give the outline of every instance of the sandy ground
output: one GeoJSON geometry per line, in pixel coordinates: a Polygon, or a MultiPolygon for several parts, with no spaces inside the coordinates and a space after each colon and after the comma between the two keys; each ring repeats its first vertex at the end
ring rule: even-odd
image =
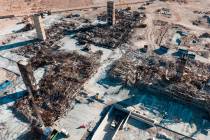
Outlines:
{"type": "Polygon", "coordinates": [[[16,13],[17,14],[16,12],[21,13],[27,13],[33,11],[38,11],[44,9],[59,9],[75,7],[86,6],[93,4],[92,0],[81,0],[77,1],[71,0],[62,0],[62,2],[59,0],[44,0],[28,1],[28,2],[24,0],[1,0],[0,2],[1,8],[1,12],[0,12],[2,15],[7,14],[12,14],[16,13]]]}
{"type": "MultiPolygon", "coordinates": [[[[46,10],[50,10],[54,11],[55,10],[68,9],[80,7],[97,6],[101,5],[105,5],[107,0],[76,0],[78,1],[72,0],[61,0],[63,1],[57,0],[16,0],[1,0],[0,3],[0,16],[3,15],[9,15],[13,14],[18,15],[24,15],[38,11],[46,10]]],[[[114,0],[118,3],[125,4],[123,3],[130,2],[142,2],[145,0],[114,0]]]]}

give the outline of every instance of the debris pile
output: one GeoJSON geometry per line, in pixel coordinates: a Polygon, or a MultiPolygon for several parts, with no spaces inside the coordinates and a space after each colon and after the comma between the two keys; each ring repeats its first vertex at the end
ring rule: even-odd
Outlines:
{"type": "MultiPolygon", "coordinates": [[[[56,52],[56,53],[49,50],[42,50],[42,54],[41,52],[36,56],[31,59],[31,63],[34,69],[45,66],[48,67],[46,71],[44,76],[39,83],[40,89],[33,95],[34,99],[34,103],[37,107],[43,121],[46,126],[51,126],[59,117],[63,115],[68,108],[71,102],[76,95],[83,86],[83,85],[91,76],[97,69],[101,55],[100,51],[94,53],[89,56],[83,56],[76,53],[56,52]]],[[[34,118],[32,108],[28,98],[30,97],[25,97],[25,98],[15,103],[15,108],[30,120],[34,118]]]]}
{"type": "Polygon", "coordinates": [[[196,10],[194,11],[193,12],[193,13],[198,14],[206,14],[206,15],[210,14],[210,11],[200,11],[196,10]]]}
{"type": "Polygon", "coordinates": [[[97,16],[97,20],[101,21],[106,22],[107,18],[107,13],[105,11],[101,13],[97,16]]]}
{"type": "Polygon", "coordinates": [[[46,31],[47,39],[46,41],[36,42],[32,43],[32,45],[27,46],[13,50],[11,51],[19,55],[26,56],[24,57],[30,58],[34,56],[40,51],[43,49],[50,49],[55,50],[59,49],[59,45],[58,47],[55,43],[64,37],[65,31],[64,33],[64,28],[75,28],[75,24],[74,24],[71,22],[63,22],[55,24],[48,29],[46,31]]]}
{"type": "MultiPolygon", "coordinates": [[[[129,37],[129,33],[133,31],[131,30],[136,27],[141,21],[140,19],[146,16],[144,15],[142,15],[138,12],[137,11],[131,12],[128,10],[116,10],[116,24],[113,26],[109,26],[105,25],[103,26],[85,27],[79,30],[75,37],[81,45],[82,44],[86,44],[84,43],[92,44],[103,47],[113,49],[113,48],[117,48],[120,44],[127,42],[127,41],[129,37]]],[[[104,17],[106,16],[101,15],[99,18],[99,19],[103,20],[105,19],[104,17]]]]}
{"type": "MultiPolygon", "coordinates": [[[[202,63],[197,61],[189,60],[185,68],[183,76],[179,81],[176,76],[179,63],[174,60],[169,60],[156,56],[149,56],[145,57],[141,56],[137,56],[139,57],[134,59],[127,55],[122,58],[115,63],[109,73],[111,77],[119,79],[127,85],[131,86],[135,86],[139,88],[143,87],[154,93],[162,94],[168,96],[172,98],[189,104],[194,105],[200,108],[204,108],[210,114],[210,100],[209,89],[207,88],[208,82],[210,78],[210,65],[202,63]]],[[[130,52],[126,54],[132,53],[134,54],[137,52],[130,52]]]]}
{"type": "Polygon", "coordinates": [[[208,28],[210,24],[210,16],[208,15],[203,15],[201,16],[200,16],[195,20],[192,21],[192,24],[198,26],[203,26],[208,28]]]}
{"type": "Polygon", "coordinates": [[[160,20],[153,20],[153,24],[156,26],[164,26],[168,24],[168,22],[160,20]]]}
{"type": "Polygon", "coordinates": [[[203,33],[203,34],[198,37],[200,38],[210,38],[210,34],[206,32],[207,33],[203,33]]]}

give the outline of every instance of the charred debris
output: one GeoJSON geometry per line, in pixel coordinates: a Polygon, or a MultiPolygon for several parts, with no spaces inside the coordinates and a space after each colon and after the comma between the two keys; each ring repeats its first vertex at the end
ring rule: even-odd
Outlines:
{"type": "Polygon", "coordinates": [[[122,81],[125,85],[133,87],[137,87],[141,90],[142,88],[147,90],[154,94],[162,95],[176,100],[177,101],[181,101],[181,103],[193,105],[205,111],[210,114],[210,94],[209,96],[210,88],[209,82],[210,80],[210,65],[208,64],[202,63],[198,61],[189,59],[183,68],[183,72],[180,79],[178,74],[180,70],[180,59],[176,60],[173,60],[157,56],[149,55],[145,56],[138,51],[131,51],[126,54],[119,60],[114,63],[112,69],[108,72],[111,77],[122,81]]]}
{"type": "MultiPolygon", "coordinates": [[[[20,48],[13,51],[19,55],[26,56],[24,57],[30,58],[29,65],[31,65],[31,72],[41,67],[45,67],[46,68],[44,76],[41,80],[37,85],[38,89],[34,92],[32,92],[33,102],[34,103],[30,102],[30,96],[24,98],[16,102],[14,106],[17,110],[21,113],[33,124],[39,122],[35,114],[40,114],[40,117],[45,126],[52,126],[54,122],[64,115],[67,109],[71,107],[71,103],[74,99],[74,98],[83,86],[83,85],[97,70],[100,64],[100,58],[103,53],[102,51],[98,51],[94,53],[90,52],[87,56],[82,55],[75,52],[70,53],[58,50],[61,46],[57,46],[56,42],[62,39],[66,35],[70,33],[74,33],[77,40],[79,44],[93,44],[102,47],[113,49],[128,41],[130,32],[131,33],[134,27],[138,27],[142,22],[146,15],[136,12],[132,12],[128,10],[116,10],[116,22],[113,26],[109,26],[105,24],[87,25],[81,27],[77,27],[74,23],[65,21],[63,21],[54,25],[50,28],[46,30],[47,39],[43,41],[34,42],[32,45],[20,48]],[[35,106],[38,113],[34,113],[33,105],[35,106]]],[[[106,14],[102,16],[106,18],[106,14]]]]}

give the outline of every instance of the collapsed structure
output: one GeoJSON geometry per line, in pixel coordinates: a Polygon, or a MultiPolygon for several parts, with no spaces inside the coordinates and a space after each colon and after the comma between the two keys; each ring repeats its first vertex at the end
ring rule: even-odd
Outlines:
{"type": "Polygon", "coordinates": [[[137,61],[133,61],[131,56],[135,56],[136,52],[130,52],[115,63],[109,73],[111,77],[119,79],[125,84],[130,86],[134,86],[141,89],[142,87],[146,89],[159,96],[163,95],[182,102],[182,103],[187,104],[193,105],[203,109],[210,114],[210,97],[209,92],[210,90],[208,84],[210,77],[209,68],[210,70],[210,65],[206,64],[196,61],[191,61],[189,60],[187,64],[180,63],[176,63],[176,61],[168,60],[161,58],[150,56],[146,57],[138,56],[138,59],[133,59],[137,61]],[[183,69],[180,70],[180,64],[183,69]]]}
{"type": "Polygon", "coordinates": [[[83,56],[79,54],[75,53],[68,53],[57,50],[61,47],[54,44],[54,43],[64,37],[64,29],[66,28],[75,27],[75,25],[71,23],[66,22],[55,24],[51,28],[46,30],[47,40],[46,38],[42,23],[39,21],[41,20],[39,15],[34,15],[34,21],[35,27],[37,31],[38,39],[41,39],[43,41],[35,42],[31,45],[20,48],[12,51],[25,57],[30,58],[30,62],[24,62],[22,65],[22,62],[18,63],[19,68],[25,84],[30,95],[21,100],[16,102],[15,107],[21,113],[35,126],[40,124],[40,119],[42,125],[47,126],[52,125],[54,121],[64,114],[66,110],[70,107],[71,102],[69,102],[78,92],[82,88],[83,84],[86,80],[90,78],[93,73],[96,72],[102,52],[93,53],[88,56],[83,56]],[[42,80],[37,84],[33,75],[33,71],[39,68],[44,66],[48,68],[42,80]]]}
{"type": "MultiPolygon", "coordinates": [[[[27,64],[22,62],[18,63],[19,68],[25,84],[28,90],[29,96],[17,101],[14,106],[17,110],[25,116],[33,126],[52,126],[54,122],[64,115],[67,109],[71,108],[71,104],[77,94],[83,88],[83,84],[96,72],[99,65],[99,60],[101,59],[102,51],[98,51],[94,53],[90,51],[90,44],[110,49],[114,49],[119,47],[123,44],[128,42],[135,28],[144,28],[148,25],[142,23],[146,17],[145,12],[131,11],[129,8],[121,10],[116,10],[115,5],[113,1],[107,1],[107,13],[102,14],[97,20],[104,21],[108,23],[102,23],[92,24],[87,20],[87,24],[79,26],[72,22],[63,20],[63,21],[54,25],[46,30],[46,36],[43,26],[40,21],[40,16],[34,16],[34,22],[38,37],[41,41],[25,47],[13,50],[17,54],[31,59],[27,64]],[[73,52],[69,53],[59,50],[61,46],[56,43],[70,33],[77,41],[79,45],[84,45],[85,50],[88,50],[88,55],[83,55],[73,52]],[[37,84],[33,75],[33,71],[45,67],[45,72],[43,78],[37,84]]],[[[166,96],[179,101],[193,105],[205,110],[210,114],[210,99],[208,82],[210,78],[209,75],[210,66],[194,60],[188,60],[184,55],[177,60],[173,59],[169,60],[155,55],[144,56],[150,46],[145,44],[144,53],[140,53],[138,48],[135,52],[129,48],[119,48],[126,52],[121,59],[115,62],[108,74],[113,78],[120,79],[124,85],[134,86],[140,89],[143,88],[159,96],[166,96]]],[[[159,20],[153,20],[155,26],[160,26],[159,33],[156,40],[156,45],[160,46],[161,49],[168,50],[170,45],[169,40],[163,40],[170,28],[175,28],[180,31],[175,32],[184,35],[176,40],[181,41],[178,45],[192,45],[189,43],[192,38],[197,41],[199,39],[195,36],[187,36],[185,31],[190,30],[182,26],[159,20]]],[[[163,11],[169,12],[169,9],[163,9],[163,11]]],[[[67,17],[71,18],[72,16],[67,17]]],[[[98,95],[97,93],[96,100],[98,95]]]]}
{"type": "MultiPolygon", "coordinates": [[[[128,10],[116,10],[116,23],[112,26],[103,25],[99,24],[95,26],[91,26],[83,27],[80,29],[78,31],[75,36],[75,37],[80,44],[84,44],[86,43],[93,44],[97,46],[106,48],[113,49],[118,47],[122,44],[127,42],[130,36],[130,34],[134,28],[140,25],[145,18],[145,14],[144,13],[140,14],[140,13],[136,11],[132,12],[128,10]]],[[[107,15],[103,15],[103,17],[108,18],[107,15]]],[[[109,25],[109,20],[108,23],[109,25]]]]}
{"type": "Polygon", "coordinates": [[[42,50],[47,50],[45,49],[52,50],[57,50],[61,47],[56,44],[55,43],[64,37],[65,33],[65,29],[71,28],[75,28],[75,25],[71,22],[64,22],[60,23],[57,23],[53,25],[48,29],[46,29],[46,33],[47,39],[44,41],[38,41],[24,47],[12,50],[12,52],[13,52],[19,55],[23,56],[27,58],[32,58],[32,57],[37,55],[38,52],[42,52],[42,50]]]}
{"type": "Polygon", "coordinates": [[[29,100],[32,97],[26,97],[22,100],[18,101],[14,106],[21,112],[31,121],[30,117],[33,117],[33,112],[31,108],[34,103],[40,115],[43,121],[46,126],[51,126],[55,120],[57,120],[60,116],[64,114],[66,110],[70,107],[71,99],[75,97],[75,96],[82,87],[85,81],[90,78],[90,77],[96,70],[98,60],[100,60],[101,53],[97,52],[91,56],[88,57],[82,56],[76,53],[69,53],[59,52],[55,55],[54,53],[47,52],[47,55],[36,56],[39,58],[32,58],[31,62],[33,67],[36,69],[44,65],[49,67],[39,85],[40,88],[35,92],[32,92],[33,100],[33,104],[30,103],[29,100]]]}
{"type": "Polygon", "coordinates": [[[35,26],[39,38],[44,41],[36,42],[29,46],[14,50],[15,53],[30,58],[30,62],[26,66],[19,64],[19,68],[22,74],[26,86],[30,94],[31,95],[15,103],[15,107],[20,112],[31,122],[40,124],[39,120],[41,120],[42,124],[46,126],[51,126],[70,106],[71,101],[80,90],[87,79],[89,79],[94,72],[96,72],[102,52],[100,51],[92,53],[88,56],[84,56],[76,53],[68,53],[57,50],[61,47],[54,43],[64,37],[65,33],[68,33],[69,29],[73,29],[76,34],[75,36],[79,42],[92,43],[99,46],[111,48],[115,48],[128,40],[129,34],[135,26],[140,23],[140,14],[137,12],[132,12],[125,10],[118,10],[116,14],[118,22],[113,27],[105,25],[96,25],[84,26],[80,28],[75,28],[75,25],[70,22],[64,22],[53,25],[51,28],[46,30],[47,40],[44,31],[40,22],[40,16],[34,16],[35,26]],[[41,67],[47,67],[47,70],[44,76],[37,86],[38,88],[34,88],[35,82],[31,82],[30,80],[34,81],[33,72],[31,72],[41,67]],[[36,114],[40,114],[40,117],[34,116],[34,108],[36,108],[36,114]],[[103,38],[106,33],[108,38],[103,38]],[[30,103],[29,98],[33,98],[30,103]],[[109,39],[111,35],[112,40],[109,39]],[[38,120],[35,118],[41,118],[38,120]]]}

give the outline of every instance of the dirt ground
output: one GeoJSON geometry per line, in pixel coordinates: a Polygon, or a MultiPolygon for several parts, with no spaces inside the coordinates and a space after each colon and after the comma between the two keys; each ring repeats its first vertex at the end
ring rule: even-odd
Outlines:
{"type": "MultiPolygon", "coordinates": [[[[57,10],[74,8],[79,7],[96,6],[101,5],[105,5],[105,2],[108,0],[76,0],[78,1],[72,0],[62,0],[62,3],[61,0],[0,0],[0,16],[3,15],[9,15],[13,14],[17,15],[24,14],[29,14],[29,13],[43,10],[47,9],[48,10],[57,10]]],[[[137,1],[141,2],[145,0],[116,0],[117,3],[121,2],[120,3],[122,4],[128,2],[137,2],[137,1]]]]}
{"type": "Polygon", "coordinates": [[[1,10],[0,11],[0,15],[16,14],[20,14],[32,12],[41,10],[51,8],[49,9],[59,8],[57,9],[71,7],[84,6],[88,5],[93,4],[91,0],[81,0],[77,1],[71,0],[62,0],[62,2],[61,2],[58,0],[22,0],[1,0],[0,3],[1,10]]]}
{"type": "MultiPolygon", "coordinates": [[[[13,14],[18,15],[23,14],[27,14],[42,10],[57,10],[74,8],[78,7],[82,7],[104,5],[107,0],[76,0],[78,1],[72,0],[62,0],[62,2],[59,0],[0,0],[0,16],[3,15],[9,15],[13,14]]],[[[202,0],[188,0],[188,4],[186,6],[187,8],[192,9],[198,9],[203,10],[204,7],[206,9],[204,10],[209,10],[210,5],[210,1],[202,0]]],[[[115,0],[116,2],[117,3],[124,4],[128,2],[143,2],[147,0],[115,0]]],[[[179,11],[180,9],[179,5],[177,8],[177,6],[173,8],[177,9],[174,11],[179,11]]],[[[179,15],[177,15],[177,20],[179,19],[179,15]]]]}

